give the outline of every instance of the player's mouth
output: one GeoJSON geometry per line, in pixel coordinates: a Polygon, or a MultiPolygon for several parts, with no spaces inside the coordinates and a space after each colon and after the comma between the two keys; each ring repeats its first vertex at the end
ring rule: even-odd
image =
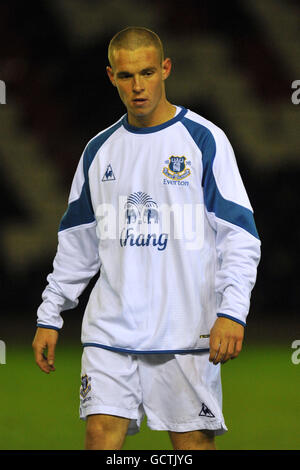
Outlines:
{"type": "Polygon", "coordinates": [[[141,106],[145,104],[148,100],[144,98],[136,98],[132,100],[134,104],[134,105],[139,106],[141,106]]]}

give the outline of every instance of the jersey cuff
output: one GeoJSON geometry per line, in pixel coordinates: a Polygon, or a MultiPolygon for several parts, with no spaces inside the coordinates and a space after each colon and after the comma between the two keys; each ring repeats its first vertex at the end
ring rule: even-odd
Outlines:
{"type": "Polygon", "coordinates": [[[240,324],[245,327],[246,325],[246,323],[236,318],[226,314],[220,313],[219,314],[218,312],[217,317],[224,317],[236,322],[240,324]]]}
{"type": "Polygon", "coordinates": [[[53,329],[57,331],[60,331],[60,328],[50,325],[46,325],[38,323],[37,322],[37,327],[42,328],[49,329],[53,329]]]}

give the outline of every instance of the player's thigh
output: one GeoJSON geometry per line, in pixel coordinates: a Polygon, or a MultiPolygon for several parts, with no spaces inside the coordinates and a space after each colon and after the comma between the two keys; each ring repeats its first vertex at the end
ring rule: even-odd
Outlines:
{"type": "Polygon", "coordinates": [[[122,435],[125,431],[126,434],[130,419],[122,417],[112,415],[100,414],[94,414],[87,417],[87,429],[97,433],[105,433],[118,434],[122,435]]]}
{"type": "Polygon", "coordinates": [[[113,415],[99,414],[94,414],[87,417],[86,430],[86,447],[91,448],[95,447],[101,449],[121,449],[126,436],[130,419],[113,415]]]}
{"type": "Polygon", "coordinates": [[[194,430],[196,431],[184,432],[175,432],[169,431],[169,434],[171,441],[174,450],[215,450],[215,434],[213,431],[205,430],[194,430]]]}

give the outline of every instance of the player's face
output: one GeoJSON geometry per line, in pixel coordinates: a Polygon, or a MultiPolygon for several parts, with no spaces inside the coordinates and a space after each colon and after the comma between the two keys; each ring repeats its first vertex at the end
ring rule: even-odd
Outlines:
{"type": "Polygon", "coordinates": [[[158,51],[153,47],[142,47],[133,51],[125,49],[115,50],[113,60],[113,68],[107,66],[107,73],[113,85],[117,87],[120,97],[127,109],[130,124],[134,124],[154,114],[158,114],[163,108],[166,102],[164,80],[169,76],[171,68],[171,63],[170,59],[165,59],[161,65],[158,51]]]}

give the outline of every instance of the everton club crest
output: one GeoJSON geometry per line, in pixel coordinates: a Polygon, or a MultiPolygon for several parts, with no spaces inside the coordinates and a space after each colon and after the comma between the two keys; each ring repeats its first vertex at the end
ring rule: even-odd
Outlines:
{"type": "Polygon", "coordinates": [[[81,377],[81,381],[80,396],[81,394],[82,398],[85,398],[88,393],[91,389],[91,384],[88,382],[92,379],[86,375],[86,374],[81,377]]]}
{"type": "Polygon", "coordinates": [[[191,161],[185,161],[187,160],[185,156],[176,156],[172,155],[165,163],[169,165],[168,166],[163,168],[163,173],[166,177],[171,179],[174,181],[179,181],[190,176],[191,172],[189,168],[186,167],[186,165],[191,165],[191,161]]]}

